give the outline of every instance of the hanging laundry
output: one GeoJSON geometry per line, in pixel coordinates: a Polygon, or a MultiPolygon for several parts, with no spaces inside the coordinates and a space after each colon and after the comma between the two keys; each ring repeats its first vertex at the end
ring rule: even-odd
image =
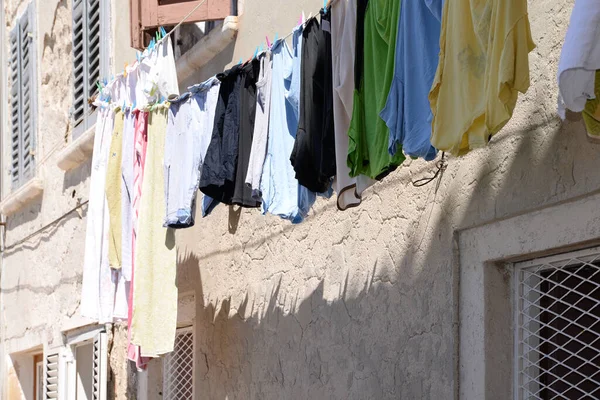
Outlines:
{"type": "Polygon", "coordinates": [[[332,4],[331,27],[331,34],[333,59],[332,72],[334,85],[333,98],[335,141],[336,174],[333,186],[337,194],[337,206],[340,211],[360,204],[363,191],[375,182],[363,174],[352,178],[347,162],[349,138],[348,133],[353,110],[354,76],[354,63],[356,51],[356,21],[357,7],[356,0],[338,0],[332,4]]]}
{"type": "Polygon", "coordinates": [[[125,84],[127,96],[127,103],[129,106],[125,111],[123,133],[121,172],[122,177],[121,186],[122,200],[121,198],[122,232],[121,236],[122,246],[121,255],[122,273],[124,278],[130,282],[131,280],[133,257],[132,259],[133,217],[132,211],[134,174],[133,175],[134,159],[134,143],[136,114],[132,109],[133,104],[137,104],[136,97],[136,88],[138,80],[138,71],[139,63],[136,63],[126,69],[127,73],[125,84]]]}
{"type": "Polygon", "coordinates": [[[145,77],[142,89],[148,100],[149,104],[177,97],[179,93],[177,75],[172,43],[169,35],[169,37],[158,44],[154,51],[152,51],[147,59],[150,66],[147,77],[145,77]]]}
{"type": "Polygon", "coordinates": [[[173,350],[176,327],[178,293],[176,283],[176,260],[175,239],[173,230],[162,227],[165,208],[163,163],[167,121],[167,107],[161,104],[148,114],[148,141],[143,175],[142,190],[134,255],[133,305],[131,331],[131,342],[141,348],[141,355],[145,357],[157,357],[173,350]]]}
{"type": "Polygon", "coordinates": [[[119,274],[110,270],[108,258],[108,243],[109,221],[105,191],[106,183],[106,171],[115,115],[108,102],[111,96],[112,87],[104,87],[102,95],[102,100],[98,99],[95,104],[98,108],[93,151],[89,201],[87,216],[87,222],[83,271],[81,314],[86,317],[96,320],[100,323],[107,323],[112,322],[114,318],[126,318],[126,311],[123,312],[123,305],[127,309],[127,299],[122,297],[126,292],[117,286],[123,283],[119,278],[119,274]]]}
{"type": "Polygon", "coordinates": [[[288,219],[295,223],[299,223],[306,217],[307,213],[315,198],[307,189],[298,184],[293,168],[289,160],[294,144],[294,138],[298,124],[299,104],[298,100],[300,85],[299,75],[301,59],[301,44],[302,26],[298,26],[294,30],[292,38],[293,46],[293,54],[285,40],[280,40],[274,43],[272,49],[273,64],[269,126],[267,149],[260,186],[262,194],[262,211],[288,219]]]}
{"type": "Polygon", "coordinates": [[[595,98],[595,80],[596,70],[600,70],[600,3],[596,0],[576,0],[574,6],[562,50],[557,75],[559,91],[558,104],[558,114],[564,120],[566,108],[577,113],[583,111],[587,100],[595,98]]]}
{"type": "Polygon", "coordinates": [[[231,204],[234,192],[238,152],[239,128],[240,119],[239,110],[239,99],[241,88],[241,65],[236,65],[229,70],[216,75],[221,82],[215,114],[215,120],[211,140],[203,166],[199,187],[203,193],[224,204],[231,204]]]}
{"type": "MultiPolygon", "coordinates": [[[[135,362],[138,368],[143,368],[149,359],[141,357],[140,347],[132,343],[132,327],[134,296],[135,273],[136,267],[135,263],[136,259],[135,255],[136,241],[138,230],[139,213],[141,200],[142,188],[148,138],[147,134],[148,112],[137,110],[134,113],[135,121],[134,136],[133,181],[132,212],[132,268],[130,289],[129,296],[128,323],[128,344],[127,353],[128,359],[135,362]]],[[[142,81],[143,75],[139,74],[138,77],[142,81]]],[[[142,100],[140,97],[136,102],[142,100]]]]}
{"type": "Polygon", "coordinates": [[[600,70],[597,70],[595,77],[595,88],[594,92],[595,96],[593,99],[587,100],[585,107],[582,113],[583,118],[586,128],[588,137],[593,141],[600,141],[600,70]]]}
{"type": "Polygon", "coordinates": [[[110,267],[114,269],[121,269],[121,258],[122,244],[121,240],[122,228],[122,209],[121,200],[122,196],[121,187],[121,171],[122,149],[123,140],[122,136],[124,124],[124,114],[119,108],[115,113],[113,130],[107,165],[106,188],[106,194],[109,217],[109,251],[108,255],[110,267]]]}
{"type": "Polygon", "coordinates": [[[238,142],[238,152],[235,185],[232,203],[245,207],[259,207],[261,202],[252,197],[252,189],[245,184],[245,179],[248,172],[255,122],[256,106],[256,95],[257,89],[256,84],[260,71],[260,60],[254,59],[242,67],[241,75],[240,112],[240,118],[238,142]]]}
{"type": "Polygon", "coordinates": [[[433,82],[438,62],[442,7],[442,0],[408,0],[402,1],[396,42],[395,65],[394,76],[385,106],[380,115],[389,128],[389,151],[392,156],[398,151],[403,151],[405,155],[432,160],[436,157],[437,151],[430,143],[432,115],[428,99],[429,91],[433,82]]]}
{"type": "Polygon", "coordinates": [[[268,50],[260,59],[260,71],[256,86],[257,90],[256,97],[256,105],[255,122],[250,155],[248,166],[248,172],[245,181],[252,191],[252,197],[256,200],[262,200],[262,194],[260,188],[261,176],[266,155],[268,136],[269,118],[271,94],[272,58],[271,50],[268,50]]]}
{"type": "Polygon", "coordinates": [[[526,0],[503,1],[499,0],[476,1],[472,0],[445,1],[443,12],[439,62],[434,81],[429,97],[433,114],[432,133],[432,145],[438,149],[457,155],[465,153],[471,149],[485,146],[492,135],[498,132],[510,119],[517,101],[518,91],[523,93],[529,88],[529,70],[528,53],[534,48],[529,25],[526,0]]]}
{"type": "Polygon", "coordinates": [[[290,159],[295,171],[295,175],[299,183],[311,191],[320,193],[328,191],[336,171],[333,107],[333,95],[331,41],[331,9],[328,13],[321,12],[321,25],[315,17],[309,20],[303,30],[302,37],[301,85],[299,106],[300,110],[298,127],[295,143],[290,159]]]}
{"type": "Polygon", "coordinates": [[[384,108],[391,84],[394,72],[395,50],[400,6],[401,0],[358,0],[357,15],[355,79],[355,88],[352,119],[349,131],[349,147],[347,161],[352,176],[363,174],[375,179],[381,179],[394,170],[404,161],[404,155],[399,151],[393,156],[389,154],[389,130],[385,123],[379,116],[380,111],[384,108]]]}
{"type": "Polygon", "coordinates": [[[219,82],[217,78],[212,78],[175,99],[171,100],[169,105],[164,162],[166,214],[163,226],[174,228],[186,228],[194,225],[195,205],[203,162],[211,139],[215,108],[219,89],[219,82]]]}

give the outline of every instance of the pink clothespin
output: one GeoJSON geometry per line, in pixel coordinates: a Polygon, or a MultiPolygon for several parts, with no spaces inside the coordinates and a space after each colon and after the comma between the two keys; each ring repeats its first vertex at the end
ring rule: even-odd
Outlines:
{"type": "Polygon", "coordinates": [[[272,47],[271,46],[271,44],[269,40],[268,36],[266,36],[266,43],[268,48],[272,47]]]}

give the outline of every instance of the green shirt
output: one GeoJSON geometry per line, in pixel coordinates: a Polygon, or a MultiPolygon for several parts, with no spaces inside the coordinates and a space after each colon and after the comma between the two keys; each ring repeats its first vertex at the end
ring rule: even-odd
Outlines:
{"type": "Polygon", "coordinates": [[[364,17],[364,37],[363,72],[360,86],[355,90],[352,120],[349,131],[349,147],[347,161],[351,176],[366,175],[372,178],[381,178],[393,170],[404,161],[405,158],[400,148],[393,157],[388,153],[389,137],[389,130],[386,124],[379,116],[380,111],[384,108],[393,77],[394,71],[396,40],[400,9],[400,0],[369,0],[364,17]]]}

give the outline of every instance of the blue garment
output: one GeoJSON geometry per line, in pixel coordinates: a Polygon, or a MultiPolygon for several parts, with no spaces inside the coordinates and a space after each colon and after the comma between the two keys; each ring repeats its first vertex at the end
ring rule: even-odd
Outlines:
{"type": "Polygon", "coordinates": [[[422,157],[429,161],[436,157],[437,151],[430,143],[432,115],[428,96],[436,71],[438,62],[442,7],[442,0],[402,0],[396,44],[394,78],[387,98],[386,105],[379,115],[385,121],[390,131],[389,138],[389,151],[393,156],[398,150],[398,145],[402,147],[404,153],[412,157],[422,157]]]}
{"type": "Polygon", "coordinates": [[[202,216],[203,218],[211,214],[211,213],[214,209],[220,202],[206,195],[202,195],[202,203],[201,208],[202,216]]]}
{"type": "Polygon", "coordinates": [[[282,40],[275,42],[272,49],[272,73],[271,106],[269,120],[269,131],[266,154],[260,186],[262,194],[262,213],[267,212],[298,223],[303,220],[314,201],[315,194],[300,186],[295,177],[295,172],[289,159],[293,148],[298,125],[300,80],[299,80],[301,45],[301,27],[296,27],[293,35],[294,53],[292,54],[286,42],[282,40]]]}

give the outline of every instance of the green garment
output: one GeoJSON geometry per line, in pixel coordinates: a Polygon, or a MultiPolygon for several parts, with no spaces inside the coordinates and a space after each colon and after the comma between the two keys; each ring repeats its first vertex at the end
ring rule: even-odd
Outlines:
{"type": "Polygon", "coordinates": [[[347,161],[351,176],[366,175],[372,178],[381,178],[393,170],[404,161],[405,158],[400,148],[393,157],[388,153],[389,139],[389,130],[386,124],[379,116],[380,112],[385,106],[394,73],[396,40],[400,10],[400,0],[369,0],[364,19],[364,41],[363,74],[360,87],[355,90],[352,120],[349,131],[349,147],[347,161]]]}

